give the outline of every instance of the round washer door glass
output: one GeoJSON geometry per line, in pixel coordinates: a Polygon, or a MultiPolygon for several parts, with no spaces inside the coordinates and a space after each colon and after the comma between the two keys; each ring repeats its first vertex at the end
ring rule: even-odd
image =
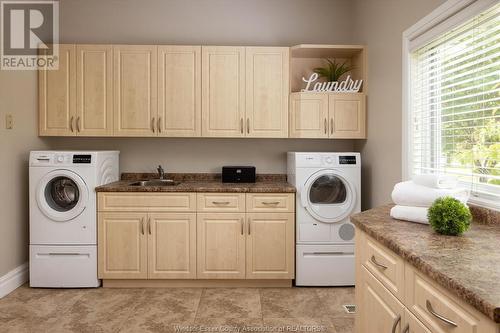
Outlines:
{"type": "Polygon", "coordinates": [[[49,206],[53,209],[60,212],[65,212],[69,211],[75,207],[79,203],[80,192],[76,183],[71,179],[65,176],[59,176],[49,181],[45,188],[45,198],[49,206]]]}
{"type": "Polygon", "coordinates": [[[69,221],[81,214],[87,205],[88,195],[88,188],[80,176],[73,172],[68,170],[54,170],[43,177],[38,184],[37,193],[37,200],[40,210],[49,218],[55,221],[69,221]]]}
{"type": "Polygon", "coordinates": [[[303,205],[310,214],[316,219],[322,222],[333,223],[341,221],[347,217],[352,211],[355,205],[355,190],[340,172],[332,170],[322,170],[311,175],[305,184],[303,193],[301,193],[301,200],[303,205]]]}

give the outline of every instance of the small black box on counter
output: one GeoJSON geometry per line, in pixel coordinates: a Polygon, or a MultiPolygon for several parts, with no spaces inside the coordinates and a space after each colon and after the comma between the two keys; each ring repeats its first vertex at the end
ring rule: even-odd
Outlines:
{"type": "Polygon", "coordinates": [[[222,183],[256,183],[256,168],[252,166],[222,166],[222,183]]]}

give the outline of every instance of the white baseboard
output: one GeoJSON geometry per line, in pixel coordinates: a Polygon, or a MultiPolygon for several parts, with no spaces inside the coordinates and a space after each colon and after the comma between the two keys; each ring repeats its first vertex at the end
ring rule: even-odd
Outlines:
{"type": "Polygon", "coordinates": [[[29,267],[28,263],[24,263],[6,274],[0,277],[0,299],[7,295],[25,283],[29,280],[29,267]]]}

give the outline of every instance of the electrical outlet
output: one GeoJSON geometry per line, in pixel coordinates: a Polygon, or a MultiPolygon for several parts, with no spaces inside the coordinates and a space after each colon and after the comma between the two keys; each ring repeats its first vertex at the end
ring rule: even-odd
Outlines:
{"type": "Polygon", "coordinates": [[[13,129],[13,118],[12,114],[7,114],[6,117],[6,129],[13,129]]]}

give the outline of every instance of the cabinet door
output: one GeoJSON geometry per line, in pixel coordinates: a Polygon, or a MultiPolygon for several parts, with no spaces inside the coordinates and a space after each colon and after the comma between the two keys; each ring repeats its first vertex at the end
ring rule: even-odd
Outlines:
{"type": "Polygon", "coordinates": [[[143,279],[147,278],[147,252],[146,215],[142,213],[98,213],[98,277],[105,279],[143,279]]]}
{"type": "Polygon", "coordinates": [[[250,279],[293,279],[294,275],[294,213],[251,213],[247,215],[247,232],[248,234],[246,244],[246,277],[250,279]]]}
{"type": "Polygon", "coordinates": [[[251,137],[268,137],[279,138],[288,137],[288,107],[289,85],[289,48],[283,47],[247,47],[245,59],[246,65],[246,136],[251,137]]]}
{"type": "Polygon", "coordinates": [[[158,52],[159,82],[158,131],[160,136],[176,136],[180,137],[187,136],[192,137],[201,135],[201,46],[158,46],[158,52]]]}
{"type": "Polygon", "coordinates": [[[245,279],[245,244],[244,223],[245,214],[237,213],[202,213],[197,215],[197,278],[202,279],[245,279]]]}
{"type": "Polygon", "coordinates": [[[76,75],[77,95],[76,122],[76,127],[77,135],[88,136],[109,136],[113,134],[113,118],[112,67],[112,46],[108,45],[77,45],[76,49],[77,53],[77,71],[76,75]]]}
{"type": "Polygon", "coordinates": [[[410,312],[407,310],[405,310],[405,323],[406,321],[405,327],[408,327],[407,331],[402,333],[431,333],[431,331],[421,322],[410,312]]]}
{"type": "Polygon", "coordinates": [[[114,67],[114,132],[115,136],[156,136],[157,124],[157,47],[145,45],[117,45],[113,47],[114,67]]]}
{"type": "Polygon", "coordinates": [[[38,72],[39,76],[39,135],[44,136],[71,136],[76,134],[75,120],[76,102],[76,56],[75,45],[60,44],[59,47],[59,66],[57,70],[41,70],[38,72]]]}
{"type": "Polygon", "coordinates": [[[290,137],[299,138],[328,138],[328,94],[312,93],[293,93],[290,98],[290,137]]]}
{"type": "Polygon", "coordinates": [[[206,137],[244,137],[245,97],[245,47],[229,47],[207,46],[202,48],[202,135],[206,137]]]}
{"type": "Polygon", "coordinates": [[[365,111],[365,95],[362,93],[341,93],[329,95],[329,99],[330,135],[331,138],[366,138],[365,127],[365,111]]]}
{"type": "Polygon", "coordinates": [[[356,324],[356,332],[360,333],[369,332],[389,332],[400,333],[403,331],[404,307],[396,298],[375,279],[375,277],[363,267],[358,267],[357,274],[361,274],[359,280],[361,284],[355,287],[360,289],[361,297],[361,302],[358,306],[357,312],[359,311],[356,324]]]}
{"type": "Polygon", "coordinates": [[[196,278],[196,213],[150,213],[148,220],[148,232],[149,236],[148,241],[148,277],[151,279],[192,279],[196,278]]]}

